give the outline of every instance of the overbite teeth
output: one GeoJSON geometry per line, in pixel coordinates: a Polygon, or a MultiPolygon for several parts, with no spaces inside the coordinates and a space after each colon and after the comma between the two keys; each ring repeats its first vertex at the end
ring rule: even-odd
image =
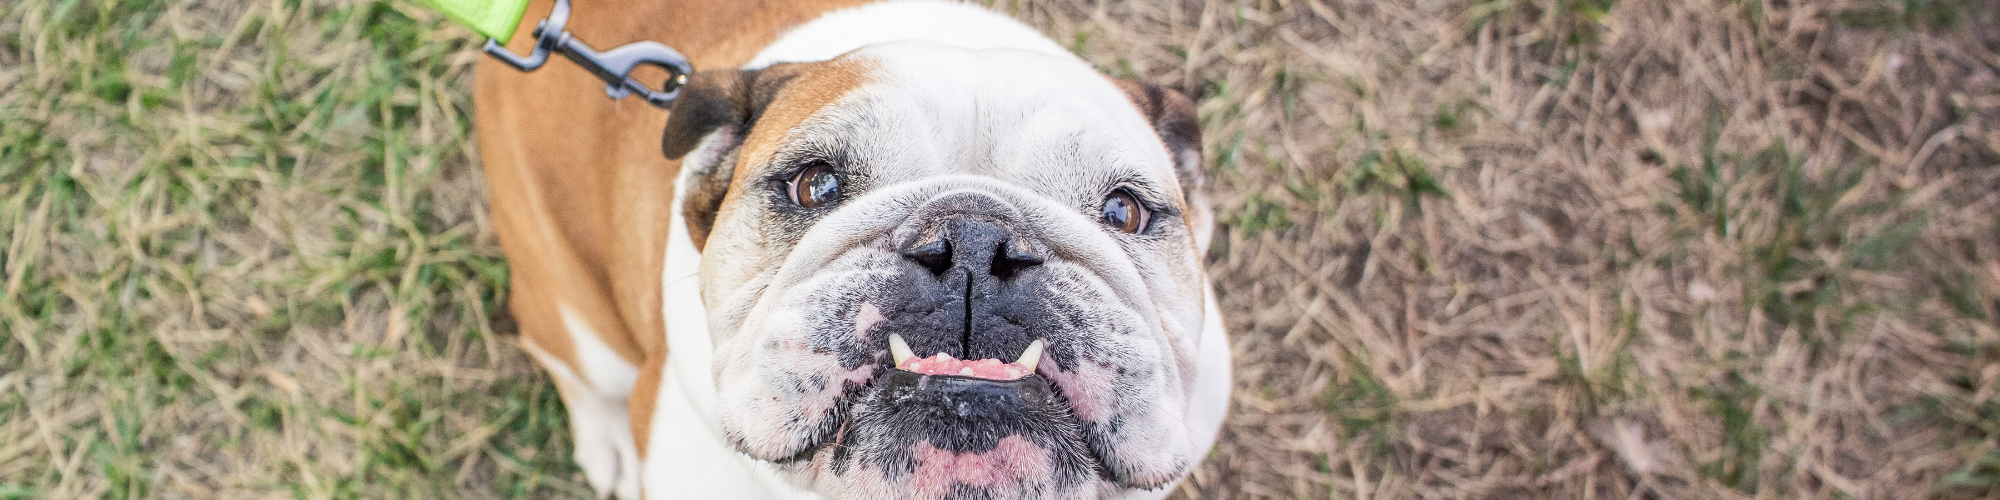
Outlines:
{"type": "Polygon", "coordinates": [[[895,367],[899,369],[903,369],[908,365],[909,361],[915,358],[914,353],[905,340],[898,334],[892,333],[889,337],[889,345],[895,367]]]}
{"type": "Polygon", "coordinates": [[[943,351],[928,357],[917,357],[908,343],[901,335],[891,333],[888,339],[889,346],[895,365],[895,369],[926,375],[949,375],[1003,381],[1017,380],[1035,373],[1046,347],[1046,341],[1041,339],[1034,340],[1022,351],[1017,360],[1011,363],[991,358],[972,360],[960,360],[943,351]]]}
{"type": "Polygon", "coordinates": [[[1044,340],[1038,339],[1030,344],[1022,353],[1020,357],[1014,364],[1023,368],[1026,372],[1031,374],[1035,372],[1037,364],[1042,356],[1043,349],[1045,344],[1044,340]]]}

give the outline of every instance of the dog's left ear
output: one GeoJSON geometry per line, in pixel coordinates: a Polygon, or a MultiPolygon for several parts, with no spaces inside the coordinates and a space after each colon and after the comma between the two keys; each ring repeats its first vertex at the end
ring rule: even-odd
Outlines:
{"type": "Polygon", "coordinates": [[[668,159],[680,159],[689,177],[682,209],[692,241],[698,251],[703,249],[733,177],[737,153],[743,141],[762,112],[784,86],[802,71],[802,66],[794,64],[779,64],[760,70],[711,70],[694,73],[674,102],[662,138],[662,151],[668,159]]]}
{"type": "Polygon", "coordinates": [[[1187,217],[1189,226],[1196,239],[1199,252],[1206,254],[1213,226],[1212,211],[1207,202],[1205,177],[1203,173],[1201,137],[1197,114],[1194,103],[1181,93],[1155,85],[1130,80],[1114,79],[1115,83],[1150,122],[1173,158],[1175,169],[1188,209],[1187,217]]]}

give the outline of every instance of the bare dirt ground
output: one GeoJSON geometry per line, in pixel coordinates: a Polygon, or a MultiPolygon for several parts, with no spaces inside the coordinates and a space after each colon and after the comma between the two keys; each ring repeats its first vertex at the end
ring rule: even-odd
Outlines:
{"type": "MultiPolygon", "coordinates": [[[[1223,226],[1209,260],[1233,339],[1237,372],[1234,408],[1220,443],[1180,492],[1191,498],[1993,498],[2000,493],[2000,1],[1289,0],[1145,2],[998,0],[994,6],[1040,27],[1108,73],[1165,84],[1199,97],[1211,181],[1223,226]]],[[[470,34],[411,4],[353,0],[177,1],[18,0],[0,5],[0,473],[0,498],[190,498],[589,497],[571,463],[560,401],[516,345],[501,304],[507,274],[484,216],[484,194],[468,137],[470,34]]]]}

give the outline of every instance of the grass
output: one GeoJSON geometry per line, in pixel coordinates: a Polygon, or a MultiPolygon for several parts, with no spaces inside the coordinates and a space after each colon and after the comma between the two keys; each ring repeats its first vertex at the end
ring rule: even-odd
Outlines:
{"type": "Polygon", "coordinates": [[[1997,19],[1991,2],[1535,1],[1388,2],[1266,1],[1109,5],[1077,0],[1018,0],[1000,4],[1061,37],[1086,32],[1073,49],[1096,62],[1123,61],[1144,78],[1200,92],[1223,230],[1210,257],[1238,359],[1237,402],[1222,443],[1183,492],[1195,497],[1511,498],[1990,497],[2000,493],[1993,419],[2000,379],[2000,244],[2000,139],[1996,76],[1997,19]]]}
{"type": "MultiPolygon", "coordinates": [[[[1082,0],[995,0],[1107,72],[1164,84],[1198,96],[1221,229],[1209,258],[1237,358],[1237,393],[1222,440],[1180,493],[1196,498],[1506,498],[1994,497],[2000,488],[2000,212],[2000,7],[1974,0],[1812,2],[1535,0],[1098,2],[1082,0]]],[[[0,499],[203,497],[368,498],[587,498],[554,389],[519,350],[503,305],[508,276],[488,222],[469,126],[469,66],[478,60],[470,33],[408,3],[349,0],[15,0],[0,14],[0,499]]]]}
{"type": "Polygon", "coordinates": [[[0,498],[286,497],[313,498],[539,497],[581,495],[584,490],[568,457],[566,423],[554,392],[501,330],[506,269],[484,220],[479,176],[469,156],[468,37],[425,12],[374,2],[123,2],[26,0],[0,8],[0,220],[6,299],[0,305],[0,440],[0,498]]]}

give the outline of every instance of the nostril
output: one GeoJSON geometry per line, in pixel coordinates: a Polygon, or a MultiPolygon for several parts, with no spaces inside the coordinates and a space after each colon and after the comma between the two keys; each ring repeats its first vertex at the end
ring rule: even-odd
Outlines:
{"type": "Polygon", "coordinates": [[[1004,279],[1010,279],[1020,272],[1027,269],[1044,263],[1044,259],[1038,255],[1016,243],[1009,241],[999,246],[991,263],[990,273],[994,276],[1004,279]]]}
{"type": "Polygon", "coordinates": [[[901,255],[927,269],[934,276],[942,279],[955,268],[962,268],[968,279],[979,280],[986,276],[1007,280],[1026,270],[1044,263],[1044,254],[1033,241],[1023,240],[1019,234],[1003,222],[982,216],[945,218],[935,223],[943,227],[934,226],[906,241],[899,251],[901,255]]]}
{"type": "Polygon", "coordinates": [[[907,258],[926,268],[935,276],[940,276],[952,266],[952,251],[949,241],[942,239],[938,239],[926,244],[906,249],[901,253],[907,258]]]}

